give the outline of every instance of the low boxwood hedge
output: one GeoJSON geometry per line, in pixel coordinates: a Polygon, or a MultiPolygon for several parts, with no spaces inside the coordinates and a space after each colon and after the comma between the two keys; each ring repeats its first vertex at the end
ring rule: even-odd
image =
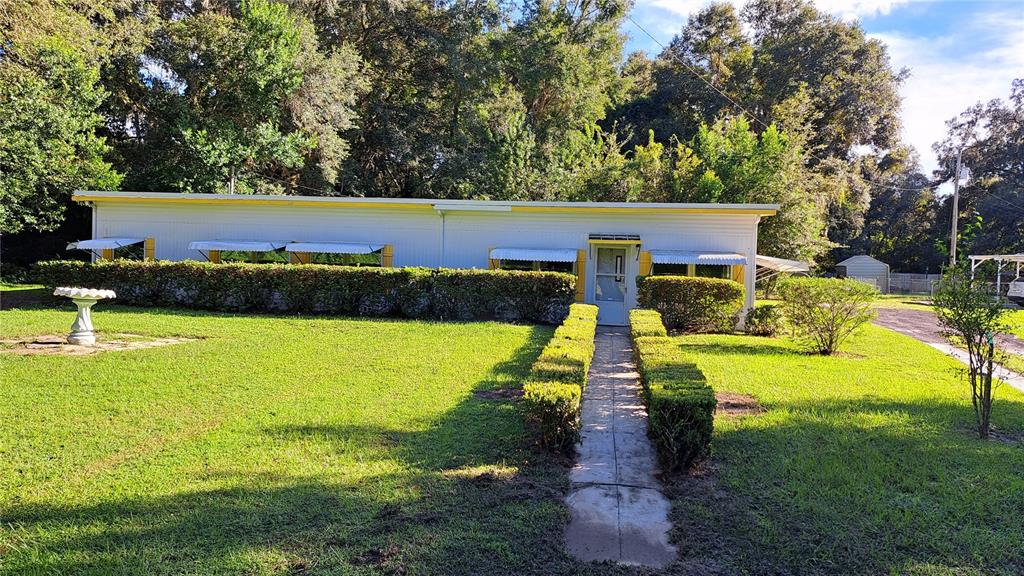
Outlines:
{"type": "MultiPolygon", "coordinates": [[[[634,336],[634,349],[648,411],[648,432],[656,447],[664,470],[671,472],[687,468],[708,454],[713,428],[713,418],[717,403],[714,392],[697,366],[685,359],[677,343],[665,335],[634,336]]],[[[630,314],[631,332],[636,333],[651,331],[643,326],[652,321],[651,311],[635,310],[630,314]]]]}
{"type": "Polygon", "coordinates": [[[668,334],[663,322],[661,316],[657,311],[642,309],[632,309],[629,314],[631,335],[634,339],[646,336],[667,336],[668,334]]]}
{"type": "Polygon", "coordinates": [[[641,308],[653,309],[660,313],[667,330],[689,332],[730,332],[735,326],[744,300],[744,287],[740,283],[726,279],[679,276],[650,276],[637,278],[638,304],[641,308]]]}
{"type": "Polygon", "coordinates": [[[568,316],[542,351],[523,386],[528,417],[536,423],[540,433],[541,444],[549,449],[562,452],[569,452],[579,440],[581,399],[587,380],[587,375],[594,353],[594,342],[597,320],[597,307],[592,305],[572,304],[568,316]]]}
{"type": "Polygon", "coordinates": [[[565,318],[574,299],[575,279],[572,275],[550,272],[408,268],[380,268],[313,265],[261,264],[114,260],[94,263],[70,261],[43,262],[36,265],[35,274],[38,281],[48,286],[79,286],[115,290],[118,303],[139,306],[168,306],[227,311],[261,311],[368,316],[402,316],[411,318],[457,320],[491,319],[557,324],[565,318]]]}

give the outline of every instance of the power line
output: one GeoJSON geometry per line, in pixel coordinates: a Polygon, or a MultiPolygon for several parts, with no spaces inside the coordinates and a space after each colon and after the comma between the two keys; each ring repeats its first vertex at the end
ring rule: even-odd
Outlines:
{"type": "MultiPolygon", "coordinates": [[[[769,125],[744,107],[687,63],[668,50],[666,46],[649,32],[627,13],[626,18],[657,45],[662,48],[662,54],[666,54],[687,69],[690,73],[731,103],[735,107],[761,126],[768,130],[769,125]]],[[[862,176],[863,181],[877,187],[898,191],[914,192],[934,188],[933,186],[914,188],[903,187],[876,182],[862,176]]],[[[807,155],[821,162],[826,161],[808,150],[807,155]]]]}

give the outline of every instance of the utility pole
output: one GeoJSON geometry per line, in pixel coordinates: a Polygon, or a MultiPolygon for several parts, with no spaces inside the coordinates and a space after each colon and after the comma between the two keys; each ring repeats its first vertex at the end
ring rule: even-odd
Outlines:
{"type": "MultiPolygon", "coordinates": [[[[235,169],[233,165],[230,171],[229,190],[229,194],[235,194],[235,169]]],[[[955,232],[955,222],[954,223],[954,234],[955,232]]],[[[955,221],[955,216],[953,220],[955,221]]]]}
{"type": "Polygon", "coordinates": [[[961,173],[961,169],[962,147],[958,152],[955,172],[954,191],[952,210],[952,220],[950,244],[950,267],[956,266],[956,259],[958,218],[959,192],[961,173]]]}

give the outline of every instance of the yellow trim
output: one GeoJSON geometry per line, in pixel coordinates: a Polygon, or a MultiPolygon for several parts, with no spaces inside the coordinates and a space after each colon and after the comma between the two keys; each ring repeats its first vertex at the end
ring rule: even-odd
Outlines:
{"type": "Polygon", "coordinates": [[[101,250],[101,260],[113,260],[113,256],[114,250],[109,248],[101,250]]]}
{"type": "MultiPolygon", "coordinates": [[[[369,208],[434,210],[434,205],[430,203],[415,204],[391,202],[341,202],[319,201],[281,198],[277,199],[253,198],[242,195],[232,198],[119,197],[101,196],[84,193],[72,195],[72,200],[79,202],[152,203],[177,204],[237,205],[276,206],[296,206],[315,207],[332,206],[340,208],[350,207],[369,208]]],[[[511,211],[544,212],[575,212],[582,211],[604,213],[658,214],[667,212],[691,214],[747,215],[774,216],[778,211],[771,209],[741,208],[728,209],[673,207],[645,208],[587,206],[523,206],[511,205],[511,211]]],[[[471,212],[471,208],[464,209],[471,212]]]]}
{"type": "Polygon", "coordinates": [[[289,255],[291,264],[309,264],[311,261],[311,252],[290,252],[289,255]]]}
{"type": "Polygon", "coordinates": [[[208,252],[208,258],[210,262],[215,263],[221,263],[221,252],[218,250],[212,250],[208,252]]]}
{"type": "Polygon", "coordinates": [[[381,266],[389,268],[394,266],[394,252],[393,245],[387,243],[381,250],[381,266]]]}
{"type": "Polygon", "coordinates": [[[494,247],[490,247],[487,249],[488,263],[488,270],[495,270],[500,268],[500,260],[490,258],[490,255],[494,247]]]}
{"type": "Polygon", "coordinates": [[[587,250],[577,250],[576,273],[576,302],[584,302],[586,293],[586,272],[587,250]]]}
{"type": "Polygon", "coordinates": [[[732,271],[731,276],[733,280],[742,284],[744,283],[745,265],[732,265],[732,271]]]}
{"type": "Polygon", "coordinates": [[[588,239],[589,244],[616,245],[640,245],[642,241],[638,240],[615,240],[593,239],[588,239]]]}
{"type": "Polygon", "coordinates": [[[93,202],[181,204],[234,205],[238,204],[268,206],[293,206],[316,207],[333,206],[341,208],[349,207],[372,208],[405,209],[422,209],[433,210],[433,204],[378,203],[355,202],[337,203],[320,201],[300,200],[274,200],[239,197],[234,199],[214,198],[169,198],[123,197],[91,196],[86,194],[80,195],[72,195],[72,200],[80,202],[93,202]]]}
{"type": "Polygon", "coordinates": [[[580,207],[522,206],[513,206],[513,211],[566,212],[573,212],[583,210],[597,212],[624,213],[637,214],[635,213],[659,214],[667,211],[692,214],[713,214],[726,215],[735,214],[771,216],[776,214],[777,210],[767,209],[745,209],[692,208],[678,207],[644,208],[604,207],[584,206],[580,207]]]}
{"type": "Polygon", "coordinates": [[[650,251],[641,250],[639,254],[639,276],[647,276],[651,274],[653,264],[650,251]]]}
{"type": "Polygon", "coordinates": [[[152,237],[147,237],[144,241],[144,260],[149,261],[155,261],[155,239],[152,237]]]}

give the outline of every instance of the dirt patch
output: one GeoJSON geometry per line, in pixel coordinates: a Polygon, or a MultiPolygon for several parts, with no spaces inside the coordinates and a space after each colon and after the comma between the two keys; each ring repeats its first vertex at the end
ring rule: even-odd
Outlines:
{"type": "Polygon", "coordinates": [[[724,392],[716,392],[717,403],[716,414],[722,414],[730,416],[742,416],[755,415],[764,412],[763,408],[759,403],[756,398],[750,395],[724,392]]]}
{"type": "Polygon", "coordinates": [[[160,338],[152,338],[131,334],[116,334],[109,337],[99,337],[94,346],[85,346],[68,344],[64,335],[48,335],[19,339],[8,339],[0,340],[0,353],[23,355],[54,355],[75,356],[88,355],[104,352],[137,350],[195,341],[195,338],[174,337],[160,338]]]}
{"type": "Polygon", "coordinates": [[[504,388],[506,389],[488,390],[481,390],[474,392],[474,397],[483,399],[496,400],[519,400],[523,395],[523,391],[520,389],[504,388]]]}

